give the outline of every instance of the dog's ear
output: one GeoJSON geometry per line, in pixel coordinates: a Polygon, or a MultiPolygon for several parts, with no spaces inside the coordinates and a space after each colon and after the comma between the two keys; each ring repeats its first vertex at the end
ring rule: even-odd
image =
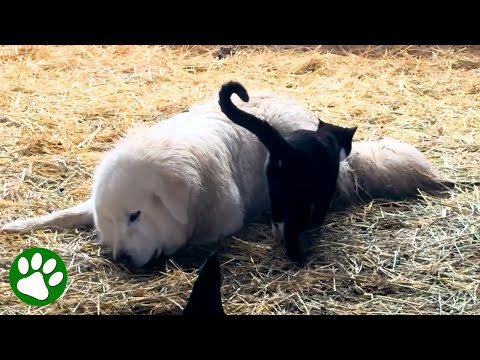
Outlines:
{"type": "Polygon", "coordinates": [[[183,312],[183,315],[225,315],[221,299],[221,291],[222,277],[220,264],[218,256],[215,252],[206,261],[199,271],[199,275],[193,287],[187,304],[183,312]]]}
{"type": "Polygon", "coordinates": [[[182,181],[162,178],[157,188],[154,193],[154,196],[157,201],[161,201],[175,219],[180,223],[184,225],[188,224],[188,212],[190,200],[191,187],[186,183],[182,181]]]}

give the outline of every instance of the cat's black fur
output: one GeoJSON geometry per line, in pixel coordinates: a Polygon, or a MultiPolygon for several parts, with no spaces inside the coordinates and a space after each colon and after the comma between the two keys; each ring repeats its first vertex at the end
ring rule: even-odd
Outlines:
{"type": "Polygon", "coordinates": [[[214,252],[206,261],[199,271],[199,276],[194,284],[187,304],[183,312],[183,315],[225,315],[221,300],[221,288],[222,278],[220,265],[218,255],[214,252]]]}
{"type": "Polygon", "coordinates": [[[278,131],[267,122],[238,108],[231,100],[231,96],[234,92],[245,102],[249,102],[249,96],[245,88],[239,82],[228,82],[223,85],[219,93],[219,104],[223,113],[232,121],[253,133],[265,145],[269,152],[269,159],[266,166],[266,174],[268,181],[273,224],[283,223],[284,229],[283,233],[287,254],[290,260],[299,265],[303,265],[305,260],[305,253],[300,241],[300,235],[311,222],[312,218],[317,224],[322,225],[336,189],[336,183],[339,171],[340,153],[343,147],[346,157],[351,153],[352,139],[358,127],[348,128],[342,127],[320,121],[317,131],[299,130],[293,132],[284,138],[278,131]]]}

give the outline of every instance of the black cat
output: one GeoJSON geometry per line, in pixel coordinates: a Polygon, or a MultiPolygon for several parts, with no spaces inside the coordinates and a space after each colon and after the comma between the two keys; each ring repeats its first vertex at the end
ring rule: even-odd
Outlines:
{"type": "Polygon", "coordinates": [[[182,315],[225,315],[221,300],[221,288],[222,278],[220,265],[218,257],[216,253],[213,253],[206,261],[199,271],[199,276],[194,284],[187,304],[182,315]]]}
{"type": "Polygon", "coordinates": [[[245,88],[239,82],[228,82],[223,85],[219,93],[219,104],[223,113],[232,121],[253,133],[265,145],[269,152],[269,157],[266,168],[271,206],[273,231],[279,235],[285,241],[287,254],[290,260],[298,265],[303,266],[305,259],[305,253],[299,238],[302,232],[306,229],[313,217],[316,223],[322,225],[336,188],[336,183],[339,171],[339,163],[351,153],[352,139],[358,127],[348,128],[342,127],[320,121],[317,131],[298,130],[284,137],[273,127],[267,122],[238,108],[231,100],[231,96],[234,92],[245,102],[249,102],[249,96],[245,88]]]}

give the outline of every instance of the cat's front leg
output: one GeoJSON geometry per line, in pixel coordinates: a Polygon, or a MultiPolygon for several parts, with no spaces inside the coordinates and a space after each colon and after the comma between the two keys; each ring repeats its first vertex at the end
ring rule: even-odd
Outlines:
{"type": "Polygon", "coordinates": [[[326,207],[325,202],[317,202],[315,205],[312,221],[317,226],[323,226],[324,221],[328,212],[329,206],[328,204],[326,207]]]}
{"type": "Polygon", "coordinates": [[[291,261],[298,266],[303,267],[305,264],[306,258],[305,249],[302,240],[302,232],[304,228],[304,224],[308,217],[308,209],[305,211],[300,211],[296,212],[293,216],[289,216],[286,220],[284,224],[284,240],[286,248],[287,257],[291,261]]]}
{"type": "Polygon", "coordinates": [[[317,226],[322,226],[330,208],[330,205],[333,198],[333,190],[327,194],[323,193],[318,196],[315,201],[312,220],[317,226]]]}

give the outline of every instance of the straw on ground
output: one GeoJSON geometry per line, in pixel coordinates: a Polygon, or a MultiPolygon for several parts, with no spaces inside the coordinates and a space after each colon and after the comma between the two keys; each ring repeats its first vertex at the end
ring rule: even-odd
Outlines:
{"type": "MultiPolygon", "coordinates": [[[[463,180],[479,180],[480,176],[480,52],[478,47],[355,47],[349,52],[337,47],[239,47],[218,57],[218,47],[162,46],[2,46],[0,50],[0,214],[3,221],[40,214],[73,205],[88,197],[92,174],[101,154],[133,124],[144,122],[149,124],[170,116],[216,93],[223,81],[240,80],[248,90],[267,89],[296,98],[325,120],[344,125],[359,125],[356,139],[392,136],[416,146],[448,177],[463,180]]],[[[237,235],[226,239],[222,259],[224,275],[223,296],[226,312],[232,314],[445,314],[479,314],[480,256],[480,190],[476,187],[458,187],[443,198],[425,196],[417,201],[397,203],[375,202],[330,215],[323,230],[311,233],[318,241],[307,269],[295,270],[289,267],[282,247],[273,240],[268,225],[253,224],[237,235]]],[[[38,231],[29,235],[0,234],[0,314],[153,314],[179,309],[184,305],[196,276],[195,270],[173,261],[163,270],[143,275],[133,275],[111,263],[93,242],[94,234],[84,231],[38,231]],[[28,307],[15,297],[8,282],[9,267],[21,250],[34,246],[49,247],[65,260],[69,274],[68,289],[61,299],[43,308],[28,307]]]]}

